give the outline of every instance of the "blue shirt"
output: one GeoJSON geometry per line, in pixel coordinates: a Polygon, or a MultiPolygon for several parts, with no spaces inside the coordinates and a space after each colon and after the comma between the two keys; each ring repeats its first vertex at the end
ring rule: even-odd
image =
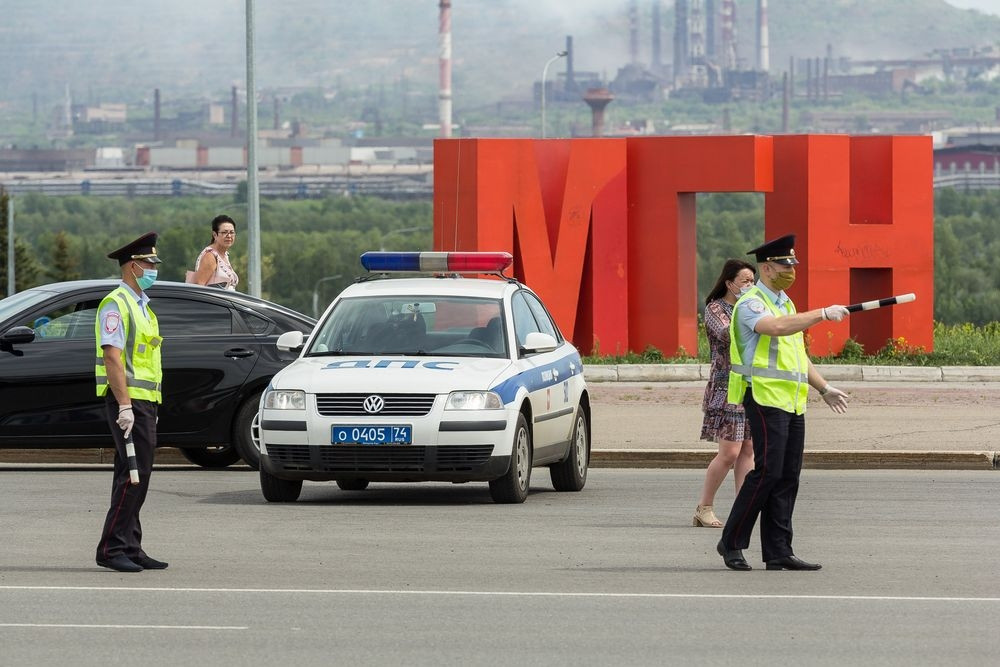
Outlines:
{"type": "MultiPolygon", "coordinates": [[[[742,344],[740,351],[742,363],[748,365],[752,364],[754,352],[761,335],[755,331],[755,326],[759,320],[766,316],[770,316],[771,312],[759,297],[754,296],[742,300],[736,305],[733,322],[736,328],[737,341],[742,344]]],[[[790,314],[786,305],[792,302],[783,290],[775,293],[766,286],[759,280],[755,286],[780,310],[790,314]]]]}
{"type": "MultiPolygon", "coordinates": [[[[101,324],[100,331],[100,346],[111,345],[118,349],[125,349],[125,337],[124,328],[121,324],[121,315],[117,302],[110,298],[98,312],[98,320],[101,324]]],[[[121,285],[140,307],[142,313],[149,319],[146,307],[150,298],[143,292],[138,294],[122,281],[121,285]]]]}

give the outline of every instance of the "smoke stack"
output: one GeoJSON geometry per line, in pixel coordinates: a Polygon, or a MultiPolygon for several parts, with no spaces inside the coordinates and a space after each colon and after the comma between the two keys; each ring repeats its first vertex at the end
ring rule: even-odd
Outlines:
{"type": "Polygon", "coordinates": [[[238,117],[238,102],[237,87],[232,85],[231,92],[231,137],[237,137],[238,117]]]}
{"type": "Polygon", "coordinates": [[[574,76],[574,62],[573,39],[569,34],[566,38],[566,49],[567,54],[566,59],[566,74],[565,89],[567,93],[575,92],[576,86],[574,76]]]}
{"type": "Polygon", "coordinates": [[[161,137],[161,100],[160,89],[156,88],[154,91],[154,125],[153,127],[154,141],[159,141],[161,137]]]}
{"type": "Polygon", "coordinates": [[[628,8],[629,36],[629,41],[630,63],[637,66],[639,59],[639,23],[638,0],[630,0],[628,8]]]}
{"type": "Polygon", "coordinates": [[[451,0],[439,0],[439,26],[440,48],[439,71],[439,110],[440,134],[442,138],[451,138],[452,123],[451,60],[452,56],[451,41],[451,0]]]}
{"type": "Polygon", "coordinates": [[[783,89],[782,112],[782,133],[788,133],[789,125],[789,108],[790,82],[789,73],[785,72],[783,75],[783,89]]]}
{"type": "Polygon", "coordinates": [[[757,70],[766,72],[769,71],[769,42],[768,29],[767,6],[767,0],[758,0],[757,9],[757,70]]]}
{"type": "Polygon", "coordinates": [[[279,112],[280,108],[280,104],[279,100],[276,95],[273,99],[273,129],[276,130],[280,129],[280,116],[279,112]]]}
{"type": "Polygon", "coordinates": [[[736,70],[737,63],[736,24],[735,5],[734,0],[723,0],[721,7],[721,43],[722,48],[721,61],[724,69],[736,70]]]}
{"type": "Polygon", "coordinates": [[[604,111],[606,107],[614,98],[614,97],[607,88],[589,88],[582,99],[590,106],[592,113],[592,137],[599,137],[603,135],[604,119],[604,111]]]}
{"type": "Polygon", "coordinates": [[[688,33],[689,27],[688,0],[676,0],[675,7],[674,49],[673,70],[674,88],[678,87],[686,80],[688,73],[688,58],[689,48],[688,33]]]}
{"type": "Polygon", "coordinates": [[[654,0],[652,8],[652,60],[651,64],[653,71],[658,73],[662,71],[661,44],[661,25],[660,0],[654,0]]]}
{"type": "Polygon", "coordinates": [[[708,59],[713,62],[718,62],[718,47],[716,39],[716,23],[717,15],[716,4],[715,0],[704,0],[705,30],[705,54],[708,59]]]}

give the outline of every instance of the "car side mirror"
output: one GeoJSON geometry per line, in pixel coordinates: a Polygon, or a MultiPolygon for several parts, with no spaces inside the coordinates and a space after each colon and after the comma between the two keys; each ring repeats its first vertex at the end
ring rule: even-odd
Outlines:
{"type": "Polygon", "coordinates": [[[291,351],[299,349],[303,346],[305,339],[304,334],[300,331],[289,331],[280,335],[276,342],[276,347],[282,351],[291,351]]]}
{"type": "Polygon", "coordinates": [[[0,351],[8,352],[16,356],[23,356],[23,351],[13,349],[13,345],[32,343],[35,338],[35,332],[32,328],[25,326],[15,326],[3,333],[0,337],[0,351]]]}
{"type": "Polygon", "coordinates": [[[522,353],[529,353],[546,352],[554,350],[559,345],[554,337],[548,334],[540,332],[532,332],[527,335],[524,344],[520,349],[522,353]]]}

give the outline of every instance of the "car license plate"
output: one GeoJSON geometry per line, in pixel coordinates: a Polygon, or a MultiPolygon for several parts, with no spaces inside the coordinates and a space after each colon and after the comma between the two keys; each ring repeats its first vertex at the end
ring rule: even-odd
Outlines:
{"type": "Polygon", "coordinates": [[[393,444],[411,444],[412,436],[412,427],[408,425],[333,425],[332,430],[332,444],[349,444],[370,445],[393,444]]]}

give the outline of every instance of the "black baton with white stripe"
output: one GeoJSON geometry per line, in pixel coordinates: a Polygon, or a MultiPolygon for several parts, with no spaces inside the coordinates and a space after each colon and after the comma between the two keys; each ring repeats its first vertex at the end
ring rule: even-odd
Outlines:
{"type": "Polygon", "coordinates": [[[864,310],[870,310],[888,306],[902,304],[914,301],[916,297],[914,293],[909,293],[902,295],[866,302],[848,305],[846,308],[849,312],[856,312],[864,310]]]}
{"type": "Polygon", "coordinates": [[[125,447],[129,469],[130,479],[131,486],[140,484],[134,442],[130,432],[125,441],[125,447]]]}

